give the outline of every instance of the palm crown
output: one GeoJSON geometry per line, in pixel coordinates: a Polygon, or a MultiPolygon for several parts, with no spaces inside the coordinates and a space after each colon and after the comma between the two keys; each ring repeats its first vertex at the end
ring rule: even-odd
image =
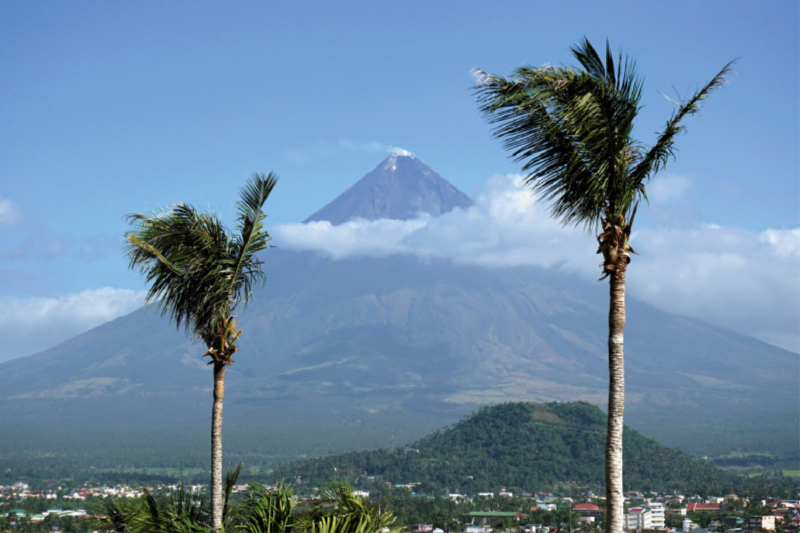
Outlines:
{"type": "Polygon", "coordinates": [[[127,217],[134,229],[126,234],[130,268],[141,270],[150,285],[146,301],[181,328],[202,338],[209,348],[208,354],[214,361],[223,360],[229,364],[239,333],[232,315],[238,304],[249,302],[255,285],[263,283],[265,277],[256,253],[266,247],[270,237],[264,229],[263,205],[277,182],[277,176],[255,173],[240,192],[236,232],[232,234],[215,214],[198,212],[193,206],[181,204],[153,216],[132,214],[127,217]]]}
{"type": "Polygon", "coordinates": [[[633,122],[640,108],[643,81],[637,74],[634,62],[621,56],[616,63],[607,43],[605,63],[586,38],[571,50],[584,70],[564,66],[524,67],[517,69],[509,80],[476,69],[477,91],[480,109],[496,127],[494,133],[523,165],[527,183],[545,199],[552,201],[552,213],[564,223],[597,227],[602,225],[604,219],[631,218],[639,201],[646,197],[645,184],[672,156],[675,137],[682,131],[681,120],[700,110],[700,103],[714,89],[722,84],[731,66],[730,62],[704,87],[678,106],[654,145],[650,148],[633,138],[633,122]]]}

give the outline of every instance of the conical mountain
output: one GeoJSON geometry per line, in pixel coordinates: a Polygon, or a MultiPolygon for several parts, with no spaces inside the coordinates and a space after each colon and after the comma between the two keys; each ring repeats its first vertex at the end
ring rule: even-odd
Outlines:
{"type": "Polygon", "coordinates": [[[356,218],[371,220],[386,218],[404,220],[414,218],[421,213],[437,216],[448,212],[456,208],[466,208],[473,204],[472,200],[412,154],[391,154],[373,170],[331,202],[306,219],[304,222],[329,220],[335,226],[356,218]]]}

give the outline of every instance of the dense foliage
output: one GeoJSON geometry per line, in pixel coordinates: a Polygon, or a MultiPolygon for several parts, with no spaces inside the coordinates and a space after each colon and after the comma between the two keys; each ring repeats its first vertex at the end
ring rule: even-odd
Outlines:
{"type": "MultiPolygon", "coordinates": [[[[605,441],[605,416],[600,409],[585,402],[571,403],[509,403],[486,407],[452,427],[437,431],[409,446],[392,451],[385,449],[301,461],[278,469],[274,474],[277,479],[299,479],[302,484],[315,486],[332,479],[348,480],[355,483],[376,480],[391,485],[419,483],[415,488],[418,492],[450,491],[468,494],[496,490],[500,487],[518,487],[524,490],[537,490],[571,482],[598,488],[603,484],[603,456],[605,441]]],[[[627,427],[625,433],[625,490],[659,491],[672,490],[729,492],[755,482],[725,472],[674,449],[667,448],[627,427]]]]}
{"type": "MultiPolygon", "coordinates": [[[[251,485],[243,502],[231,498],[231,491],[238,475],[238,468],[228,473],[225,485],[222,524],[224,530],[239,533],[376,533],[393,524],[395,519],[392,513],[354,493],[349,484],[331,483],[318,490],[316,499],[310,502],[303,502],[296,499],[290,486],[280,484],[272,490],[260,485],[251,485]]],[[[104,500],[105,514],[96,524],[98,530],[107,533],[211,533],[216,530],[212,526],[210,503],[205,492],[194,492],[181,486],[170,494],[154,495],[148,492],[141,498],[104,500]]]]}

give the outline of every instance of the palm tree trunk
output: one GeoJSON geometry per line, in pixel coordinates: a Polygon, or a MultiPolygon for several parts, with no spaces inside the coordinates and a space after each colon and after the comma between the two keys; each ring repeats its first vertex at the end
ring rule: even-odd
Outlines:
{"type": "Polygon", "coordinates": [[[623,333],[625,324],[625,272],[630,257],[626,252],[619,254],[615,270],[610,277],[610,293],[608,355],[609,370],[608,423],[605,462],[606,503],[606,533],[622,533],[624,526],[623,465],[623,423],[625,390],[624,375],[623,333]]]}
{"type": "Polygon", "coordinates": [[[225,373],[225,364],[218,362],[214,362],[214,399],[212,411],[212,417],[211,446],[212,450],[211,465],[211,494],[212,516],[212,527],[217,530],[221,530],[222,524],[223,505],[222,462],[222,423],[225,373]]]}

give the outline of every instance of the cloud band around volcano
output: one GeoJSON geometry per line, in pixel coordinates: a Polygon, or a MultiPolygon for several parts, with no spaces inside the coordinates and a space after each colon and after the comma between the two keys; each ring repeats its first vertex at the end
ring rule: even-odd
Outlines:
{"type": "MultiPolygon", "coordinates": [[[[800,351],[800,284],[797,274],[800,269],[800,229],[749,231],[698,222],[680,227],[647,226],[647,216],[659,221],[673,207],[669,204],[687,187],[680,180],[667,177],[653,184],[670,192],[640,212],[640,228],[632,237],[632,244],[640,255],[635,256],[628,275],[629,294],[658,308],[747,334],[794,352],[800,351]],[[673,192],[671,180],[681,185],[677,193],[673,192]]],[[[523,185],[521,175],[492,177],[475,197],[475,205],[466,209],[459,208],[438,217],[424,215],[408,220],[352,220],[336,226],[324,221],[276,226],[272,231],[276,243],[284,249],[314,251],[334,260],[362,256],[414,255],[422,258],[442,258],[458,263],[498,268],[528,265],[566,270],[594,280],[600,275],[594,237],[578,229],[562,226],[548,214],[548,206],[534,197],[523,185]]]]}

